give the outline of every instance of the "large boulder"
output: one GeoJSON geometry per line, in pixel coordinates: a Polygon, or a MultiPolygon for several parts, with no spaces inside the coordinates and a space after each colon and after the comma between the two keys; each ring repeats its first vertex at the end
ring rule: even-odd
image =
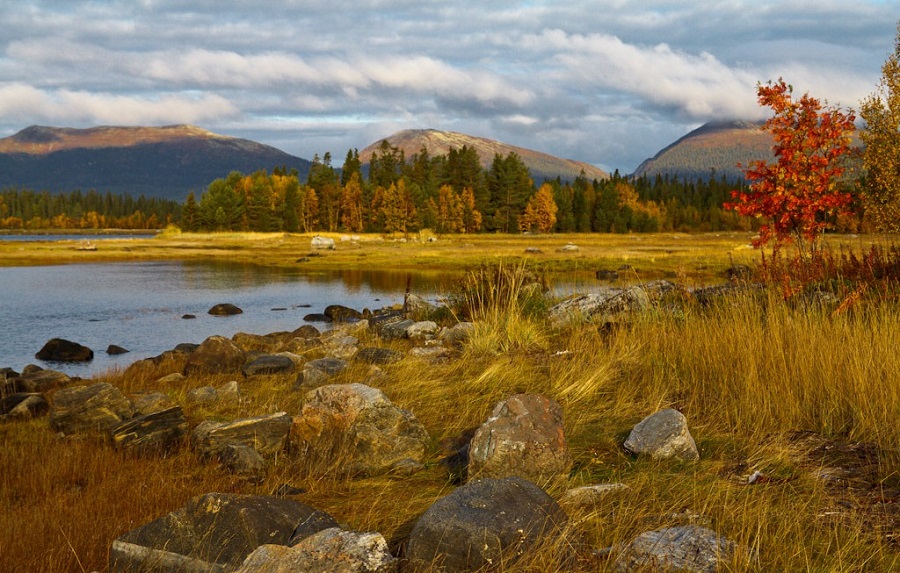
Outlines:
{"type": "Polygon", "coordinates": [[[471,441],[468,457],[468,475],[475,477],[499,477],[516,476],[540,483],[560,475],[567,475],[571,467],[572,457],[568,449],[563,424],[561,407],[555,402],[543,396],[534,394],[518,394],[498,403],[489,418],[476,432],[471,441]]]}
{"type": "Polygon", "coordinates": [[[186,506],[125,534],[114,541],[110,550],[109,573],[166,572],[213,572],[222,573],[236,571],[249,554],[262,544],[276,544],[287,545],[300,529],[306,536],[337,525],[333,518],[324,513],[297,501],[267,496],[210,493],[192,499],[186,506]]]}
{"type": "Polygon", "coordinates": [[[361,320],[366,317],[362,313],[352,308],[338,304],[335,304],[325,307],[323,314],[335,322],[341,322],[361,320]]]}
{"type": "Polygon", "coordinates": [[[624,443],[624,448],[635,455],[647,455],[654,459],[666,459],[675,458],[688,461],[697,460],[700,456],[694,440],[689,431],[686,419],[682,413],[673,409],[663,409],[645,418],[635,426],[624,443]]]}
{"type": "Polygon", "coordinates": [[[50,425],[53,430],[67,435],[92,431],[105,432],[119,423],[132,417],[134,412],[131,402],[115,387],[108,383],[98,383],[86,386],[75,386],[59,390],[53,397],[50,419],[50,425]]]}
{"type": "Polygon", "coordinates": [[[650,298],[646,289],[642,286],[635,286],[623,289],[605,289],[599,292],[572,296],[551,307],[548,313],[550,323],[557,328],[580,321],[591,320],[597,317],[602,317],[608,320],[625,313],[642,311],[650,305],[650,298]]]}
{"type": "Polygon", "coordinates": [[[336,250],[336,245],[335,240],[332,238],[315,235],[311,240],[311,248],[315,250],[336,250]]]}
{"type": "Polygon", "coordinates": [[[245,352],[233,341],[221,336],[211,336],[205,340],[194,350],[190,354],[184,368],[184,374],[205,373],[211,374],[236,372],[242,367],[246,360],[245,352]]]}
{"type": "Polygon", "coordinates": [[[110,429],[110,437],[113,444],[119,450],[140,454],[155,453],[162,453],[176,446],[188,432],[188,424],[180,407],[176,406],[164,410],[143,415],[122,422],[110,429]]]}
{"type": "Polygon", "coordinates": [[[296,417],[291,432],[292,438],[301,451],[326,465],[340,460],[340,470],[351,475],[372,475],[387,472],[397,465],[402,466],[411,460],[418,463],[423,459],[429,435],[413,414],[392,404],[381,390],[357,383],[323,386],[307,393],[300,416],[296,417]]]}
{"type": "Polygon", "coordinates": [[[643,533],[620,551],[616,558],[614,567],[616,571],[624,572],[639,571],[683,571],[691,573],[715,573],[721,570],[721,566],[732,559],[735,549],[735,544],[710,529],[694,525],[671,527],[643,533]]]}
{"type": "Polygon", "coordinates": [[[326,529],[307,537],[292,547],[276,545],[264,545],[256,549],[244,562],[238,573],[394,573],[397,569],[397,559],[390,554],[386,541],[380,533],[345,531],[335,527],[326,529]]]}
{"type": "Polygon", "coordinates": [[[242,444],[252,447],[263,456],[273,456],[282,450],[291,429],[291,417],[283,411],[275,414],[266,415],[233,421],[227,423],[208,420],[200,423],[194,430],[191,437],[191,446],[203,457],[218,456],[222,449],[231,444],[242,444]]]}
{"type": "Polygon", "coordinates": [[[406,555],[414,571],[437,567],[446,573],[475,571],[493,564],[510,564],[537,544],[562,536],[567,522],[566,514],[553,499],[533,483],[517,477],[500,479],[486,479],[473,481],[434,503],[416,522],[410,534],[406,555]]]}
{"type": "Polygon", "coordinates": [[[47,392],[67,385],[72,380],[69,376],[62,372],[48,369],[43,369],[37,368],[23,373],[19,376],[11,379],[12,384],[18,392],[40,393],[47,392]]]}
{"type": "Polygon", "coordinates": [[[94,355],[93,351],[89,348],[78,343],[58,338],[52,338],[35,354],[35,358],[40,360],[62,362],[81,362],[93,360],[94,355]]]}

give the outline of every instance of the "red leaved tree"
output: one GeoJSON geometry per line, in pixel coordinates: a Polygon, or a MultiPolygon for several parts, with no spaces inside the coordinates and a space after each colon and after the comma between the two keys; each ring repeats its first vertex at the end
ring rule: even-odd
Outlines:
{"type": "Polygon", "coordinates": [[[817,99],[805,94],[797,101],[792,96],[793,88],[781,79],[774,83],[760,84],[757,90],[759,105],[772,108],[774,114],[763,127],[773,135],[775,162],[755,161],[744,169],[745,176],[750,183],[748,191],[732,191],[734,201],[724,206],[746,216],[760,217],[769,220],[761,228],[754,245],[759,248],[773,240],[776,252],[782,245],[795,240],[802,257],[815,256],[821,233],[830,225],[829,219],[847,212],[853,197],[842,188],[841,179],[847,166],[845,160],[850,152],[855,117],[851,110],[845,113],[839,109],[824,105],[817,99]]]}

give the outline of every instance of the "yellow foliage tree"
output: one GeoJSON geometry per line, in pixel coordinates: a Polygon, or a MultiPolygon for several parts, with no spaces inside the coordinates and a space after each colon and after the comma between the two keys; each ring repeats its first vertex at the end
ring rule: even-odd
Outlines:
{"type": "Polygon", "coordinates": [[[352,232],[358,232],[362,231],[364,227],[362,197],[362,187],[360,181],[359,173],[353,173],[351,177],[343,189],[340,200],[340,218],[342,227],[346,230],[352,232]]]}
{"type": "Polygon", "coordinates": [[[450,185],[444,185],[439,188],[438,193],[437,214],[438,232],[447,233],[455,233],[465,231],[464,218],[464,205],[462,200],[450,185]]]}
{"type": "Polygon", "coordinates": [[[480,211],[476,209],[474,191],[472,187],[465,187],[462,192],[461,198],[463,205],[463,232],[468,233],[475,233],[482,229],[482,215],[480,211]]]}
{"type": "Polygon", "coordinates": [[[540,188],[529,200],[522,215],[518,218],[518,227],[520,231],[535,231],[543,233],[551,232],[556,224],[558,209],[553,196],[553,187],[549,184],[545,183],[540,188]]]}

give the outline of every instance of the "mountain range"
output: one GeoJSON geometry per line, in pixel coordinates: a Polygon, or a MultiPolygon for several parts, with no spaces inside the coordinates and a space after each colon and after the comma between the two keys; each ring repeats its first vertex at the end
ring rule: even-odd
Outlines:
{"type": "MultiPolygon", "coordinates": [[[[250,173],[263,168],[270,171],[276,167],[296,169],[304,182],[311,165],[310,161],[250,140],[219,135],[188,124],[160,127],[99,127],[84,129],[32,126],[0,141],[0,188],[19,188],[57,192],[92,189],[182,201],[190,190],[199,196],[213,180],[234,171],[250,173]]],[[[771,157],[771,137],[755,122],[721,122],[707,124],[681,138],[641,164],[634,175],[654,177],[659,173],[684,178],[706,179],[712,174],[734,178],[743,176],[736,164],[771,157]]],[[[407,158],[425,148],[431,156],[444,155],[451,149],[466,146],[475,150],[483,166],[488,169],[496,153],[505,156],[514,151],[529,169],[536,183],[557,177],[570,181],[583,172],[590,179],[605,179],[609,174],[593,165],[462,133],[423,129],[400,131],[384,139],[391,145],[402,150],[407,158]]],[[[365,165],[381,143],[381,139],[360,151],[360,159],[365,165]]]]}

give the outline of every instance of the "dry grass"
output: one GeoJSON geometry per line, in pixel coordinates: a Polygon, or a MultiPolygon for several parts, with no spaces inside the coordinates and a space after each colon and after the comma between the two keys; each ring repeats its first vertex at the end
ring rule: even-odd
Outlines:
{"type": "MultiPolygon", "coordinates": [[[[284,482],[306,490],[296,498],[328,512],[350,529],[379,531],[398,548],[418,514],[454,487],[440,460],[447,444],[484,421],[496,402],[521,391],[546,394],[562,404],[575,465],[569,478],[544,485],[553,496],[580,485],[621,481],[629,486],[571,514],[573,526],[594,549],[617,546],[644,531],[684,523],[706,524],[743,547],[726,571],[890,571],[900,569],[900,424],[900,313],[890,297],[863,298],[846,312],[829,313],[814,305],[785,303],[777,290],[740,295],[709,307],[678,299],[610,330],[590,324],[554,331],[546,325],[526,286],[524,268],[512,261],[504,279],[474,276],[467,288],[467,308],[480,325],[457,359],[436,363],[411,358],[383,367],[384,376],[369,380],[397,404],[414,412],[433,436],[425,471],[410,478],[348,479],[318,472],[298,456],[281,457],[266,482],[254,486],[225,474],[213,464],[199,462],[185,446],[165,458],[128,459],[95,440],[58,439],[48,430],[46,420],[0,426],[0,570],[51,572],[105,570],[108,545],[120,534],[183,505],[189,497],[211,491],[269,493],[284,482]],[[662,407],[676,407],[686,414],[703,457],[698,463],[657,462],[629,457],[620,446],[633,424],[662,407]],[[748,486],[747,477],[756,470],[766,475],[767,482],[748,486]]],[[[237,405],[204,407],[185,404],[189,388],[226,383],[230,377],[191,377],[180,383],[158,388],[154,380],[182,367],[177,361],[146,370],[110,374],[108,379],[129,394],[160,390],[182,405],[192,425],[205,418],[231,419],[282,410],[297,414],[303,402],[287,377],[271,377],[242,381],[243,400],[237,405]]],[[[566,547],[549,547],[501,571],[611,571],[612,562],[583,550],[575,562],[558,563],[566,547]]],[[[357,364],[335,382],[366,381],[368,368],[357,364]]],[[[364,333],[362,343],[405,349],[409,342],[386,342],[364,333]]]]}

